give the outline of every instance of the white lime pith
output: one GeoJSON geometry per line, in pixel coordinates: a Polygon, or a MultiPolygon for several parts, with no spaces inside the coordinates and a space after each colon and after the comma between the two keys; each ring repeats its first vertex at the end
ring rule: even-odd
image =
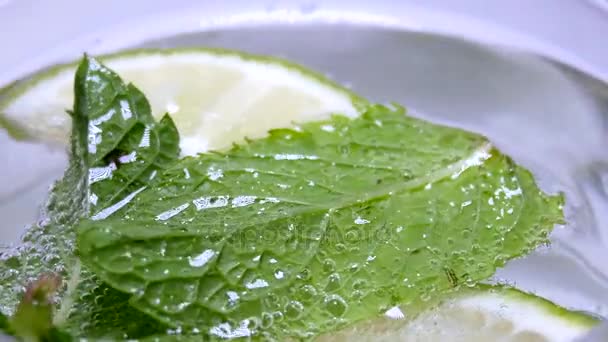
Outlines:
{"type": "MultiPolygon", "coordinates": [[[[180,132],[183,155],[191,155],[201,151],[222,149],[245,137],[254,138],[264,136],[270,128],[289,127],[292,123],[325,118],[332,112],[352,116],[357,114],[357,103],[364,103],[362,99],[322,76],[290,62],[268,57],[254,56],[230,51],[210,49],[179,49],[175,50],[140,50],[102,57],[102,61],[124,79],[140,88],[150,101],[153,113],[157,118],[166,113],[171,114],[180,132]]],[[[49,69],[0,92],[0,112],[9,126],[18,131],[24,136],[43,141],[65,144],[69,133],[69,116],[65,113],[73,101],[73,77],[76,64],[68,64],[49,69]]]]}
{"type": "Polygon", "coordinates": [[[408,312],[397,307],[388,310],[385,317],[369,322],[357,324],[342,331],[322,337],[322,341],[370,341],[463,342],[501,341],[526,342],[569,342],[586,334],[598,321],[583,314],[569,311],[539,297],[509,288],[495,287],[497,288],[464,291],[428,310],[412,318],[408,316],[408,312]]]}

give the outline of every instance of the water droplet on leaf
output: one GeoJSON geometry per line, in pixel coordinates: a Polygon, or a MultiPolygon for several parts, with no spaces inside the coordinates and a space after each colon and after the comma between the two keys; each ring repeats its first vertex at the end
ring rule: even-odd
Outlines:
{"type": "Polygon", "coordinates": [[[344,314],[348,306],[346,302],[343,298],[338,295],[330,295],[325,298],[324,303],[325,307],[329,313],[335,317],[339,317],[344,314]]]}
{"type": "Polygon", "coordinates": [[[297,301],[291,301],[285,306],[284,310],[286,319],[295,320],[297,319],[302,315],[304,308],[303,304],[297,301]]]}

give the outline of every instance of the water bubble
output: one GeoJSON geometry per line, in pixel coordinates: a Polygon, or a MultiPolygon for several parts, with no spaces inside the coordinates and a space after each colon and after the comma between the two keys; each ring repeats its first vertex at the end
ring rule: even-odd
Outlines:
{"type": "Polygon", "coordinates": [[[384,297],[386,294],[386,290],[382,289],[383,288],[379,288],[374,290],[374,294],[378,297],[384,297]]]}
{"type": "Polygon", "coordinates": [[[273,319],[273,321],[278,322],[282,321],[284,317],[283,313],[279,311],[275,311],[277,312],[272,313],[273,319]]]}
{"type": "Polygon", "coordinates": [[[309,280],[311,277],[311,273],[309,269],[305,268],[300,272],[298,273],[297,278],[301,280],[309,280]]]}
{"type": "Polygon", "coordinates": [[[354,290],[359,290],[363,289],[367,287],[367,281],[363,279],[358,279],[354,281],[352,286],[354,290]]]}
{"type": "Polygon", "coordinates": [[[315,332],[311,331],[296,331],[295,333],[299,340],[303,340],[307,341],[312,339],[316,334],[315,332]]]}
{"type": "Polygon", "coordinates": [[[262,314],[262,325],[261,323],[262,328],[267,329],[271,327],[274,322],[274,318],[271,313],[265,312],[263,313],[262,314]]]}
{"type": "Polygon", "coordinates": [[[341,243],[338,243],[334,245],[335,250],[339,253],[341,253],[345,251],[346,250],[346,246],[345,245],[341,243]]]}
{"type": "Polygon", "coordinates": [[[264,298],[265,303],[268,307],[277,308],[279,307],[279,297],[274,294],[268,294],[265,299],[264,298]]]}
{"type": "Polygon", "coordinates": [[[315,287],[311,285],[305,285],[301,286],[298,292],[298,293],[300,297],[303,301],[309,301],[313,299],[317,295],[317,291],[315,287]]]}
{"type": "Polygon", "coordinates": [[[426,292],[421,294],[420,299],[425,302],[429,301],[431,299],[431,295],[428,293],[426,292]]]}
{"type": "Polygon", "coordinates": [[[488,266],[487,264],[483,263],[477,263],[477,268],[481,271],[485,270],[488,266]]]}
{"type": "Polygon", "coordinates": [[[339,317],[344,314],[348,306],[346,302],[343,298],[338,295],[330,295],[325,298],[324,303],[326,310],[335,317],[339,317]]]}
{"type": "Polygon", "coordinates": [[[429,285],[425,287],[425,291],[430,294],[436,291],[437,291],[437,289],[436,285],[432,284],[429,285]]]}
{"type": "Polygon", "coordinates": [[[327,273],[330,273],[335,271],[335,267],[336,265],[334,260],[330,259],[326,259],[323,263],[323,271],[327,273]]]}
{"type": "Polygon", "coordinates": [[[473,287],[477,285],[477,282],[473,279],[469,277],[465,279],[465,285],[469,287],[473,287]]]}
{"type": "Polygon", "coordinates": [[[340,151],[343,155],[350,155],[350,147],[347,145],[343,145],[339,147],[340,151]]]}
{"type": "Polygon", "coordinates": [[[351,244],[356,243],[359,241],[359,234],[357,230],[350,230],[345,234],[345,238],[347,242],[351,244]]]}
{"type": "Polygon", "coordinates": [[[500,266],[504,265],[505,264],[505,260],[504,256],[500,255],[499,255],[495,257],[494,260],[495,265],[500,266]]]}
{"type": "Polygon", "coordinates": [[[246,320],[245,320],[247,325],[246,326],[248,330],[253,331],[257,330],[261,325],[261,322],[259,318],[255,317],[251,317],[246,320]]]}
{"type": "Polygon", "coordinates": [[[364,296],[364,292],[359,290],[353,290],[351,294],[351,298],[355,300],[359,300],[364,296]]]}
{"type": "Polygon", "coordinates": [[[337,273],[332,273],[328,278],[328,282],[326,288],[327,291],[334,291],[340,288],[341,286],[341,278],[339,274],[337,273]]]}
{"type": "Polygon", "coordinates": [[[297,301],[291,301],[284,307],[285,316],[287,319],[294,320],[298,319],[302,315],[304,308],[303,304],[297,301]]]}

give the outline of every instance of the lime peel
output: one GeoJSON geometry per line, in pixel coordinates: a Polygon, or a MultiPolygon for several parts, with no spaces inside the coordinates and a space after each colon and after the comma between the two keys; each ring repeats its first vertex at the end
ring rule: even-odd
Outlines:
{"type": "Polygon", "coordinates": [[[570,341],[583,336],[599,323],[598,319],[580,312],[571,311],[544,298],[506,286],[481,285],[475,288],[456,291],[443,299],[430,303],[417,303],[402,307],[395,307],[388,310],[382,318],[367,322],[361,322],[345,330],[323,336],[320,341],[347,341],[357,335],[357,341],[414,341],[447,340],[452,341],[495,340],[566,341],[570,341]],[[420,313],[420,307],[426,308],[420,313]]]}
{"type": "MultiPolygon", "coordinates": [[[[173,116],[182,137],[182,150],[185,155],[191,155],[208,150],[220,150],[230,147],[236,137],[260,138],[264,136],[269,129],[277,127],[286,127],[296,122],[327,118],[332,112],[352,117],[356,115],[367,105],[367,101],[321,74],[309,70],[292,62],[272,57],[254,55],[230,50],[209,48],[186,48],[182,49],[140,49],[103,56],[99,59],[120,73],[125,79],[138,85],[149,98],[154,116],[158,119],[167,112],[173,116]]],[[[0,122],[15,139],[28,139],[63,145],[67,144],[69,132],[69,117],[63,112],[70,107],[73,100],[73,74],[77,63],[69,63],[55,66],[37,73],[28,79],[15,82],[0,90],[0,122]]]]}

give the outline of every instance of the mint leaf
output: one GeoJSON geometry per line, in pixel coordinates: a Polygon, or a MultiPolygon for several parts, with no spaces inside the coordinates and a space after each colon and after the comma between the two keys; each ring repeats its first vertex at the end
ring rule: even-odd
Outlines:
{"type": "Polygon", "coordinates": [[[117,75],[92,58],[85,57],[77,70],[75,81],[75,105],[71,113],[73,125],[70,165],[63,179],[56,184],[51,193],[44,220],[30,229],[24,238],[24,244],[16,250],[4,252],[0,257],[0,285],[10,291],[3,291],[0,300],[2,311],[11,314],[26,284],[46,272],[61,274],[67,280],[60,292],[61,303],[54,323],[75,336],[116,339],[145,336],[167,330],[164,326],[130,307],[125,301],[125,295],[105,285],[80,264],[73,247],[75,242],[74,225],[83,217],[117,214],[125,204],[124,198],[149,184],[158,171],[175,161],[179,155],[179,137],[174,124],[167,115],[157,124],[151,115],[149,105],[143,94],[134,86],[125,84],[117,75]]]}
{"type": "Polygon", "coordinates": [[[255,335],[278,338],[309,337],[373,316],[394,305],[424,300],[464,284],[471,285],[492,275],[497,267],[545,242],[554,224],[562,222],[562,196],[547,196],[538,189],[531,174],[491,147],[483,137],[460,130],[432,124],[404,115],[403,111],[374,105],[354,121],[337,115],[328,121],[305,124],[296,129],[274,129],[266,139],[255,140],[224,153],[215,152],[181,160],[157,178],[154,186],[138,192],[121,214],[80,222],[77,241],[82,259],[104,282],[130,295],[129,304],[184,333],[195,332],[222,338],[255,335]]]}
{"type": "Polygon", "coordinates": [[[138,339],[155,334],[162,336],[170,328],[129,305],[127,295],[112,288],[98,281],[90,280],[84,280],[79,289],[81,296],[74,304],[68,320],[63,327],[66,331],[70,331],[73,335],[89,339],[116,340],[138,339]]]}
{"type": "Polygon", "coordinates": [[[61,279],[54,275],[42,275],[39,279],[29,285],[18,307],[16,312],[9,323],[12,330],[16,336],[26,341],[40,341],[49,340],[53,330],[53,296],[58,289],[61,283],[61,279]]]}
{"type": "Polygon", "coordinates": [[[40,276],[37,280],[30,284],[22,297],[14,315],[10,318],[0,312],[0,339],[10,336],[16,338],[20,341],[47,341],[52,342],[73,341],[72,337],[66,332],[56,328],[53,324],[54,306],[54,295],[61,284],[61,280],[58,276],[50,274],[46,274],[40,276]]]}
{"type": "Polygon", "coordinates": [[[75,83],[75,119],[87,122],[88,141],[87,160],[90,167],[89,180],[91,189],[90,200],[94,211],[102,210],[121,200],[128,194],[148,184],[157,172],[178,158],[179,154],[179,137],[176,127],[169,116],[164,116],[157,125],[154,121],[149,104],[144,95],[134,86],[124,84],[118,75],[92,58],[88,58],[83,61],[77,71],[75,83]]]}
{"type": "Polygon", "coordinates": [[[70,340],[72,336],[108,340],[139,338],[143,340],[197,340],[203,336],[236,337],[255,334],[265,337],[309,337],[373,316],[391,306],[426,299],[465,284],[470,285],[491,275],[496,267],[543,242],[554,223],[561,221],[561,198],[544,196],[537,188],[530,174],[490,147],[482,137],[454,129],[429,124],[381,106],[372,107],[356,121],[337,116],[327,122],[307,124],[295,130],[274,130],[267,139],[252,141],[224,153],[210,153],[176,162],[179,152],[177,131],[168,115],[155,124],[143,94],[93,59],[85,58],[77,73],[71,166],[50,196],[47,219],[27,233],[24,247],[12,254],[4,254],[0,266],[0,285],[10,290],[1,294],[2,311],[10,313],[26,282],[51,269],[68,279],[60,294],[61,306],[49,331],[54,340],[70,340]],[[81,265],[74,252],[74,226],[84,215],[92,218],[80,224],[80,255],[90,268],[81,265]]]}
{"type": "Polygon", "coordinates": [[[14,336],[14,333],[9,323],[9,317],[0,312],[0,337],[2,337],[2,334],[13,336],[14,336]]]}
{"type": "MultiPolygon", "coordinates": [[[[74,120],[86,121],[88,134],[87,157],[89,167],[89,213],[94,217],[104,217],[108,215],[117,215],[126,203],[124,199],[141,190],[151,182],[158,171],[175,161],[179,155],[179,136],[173,121],[166,115],[157,124],[152,117],[149,104],[142,93],[132,85],[125,85],[115,73],[91,58],[86,58],[81,64],[76,74],[75,89],[76,100],[74,120]]],[[[97,280],[88,271],[84,270],[80,274],[83,280],[77,287],[77,292],[80,296],[74,304],[68,320],[71,330],[82,336],[118,339],[130,337],[139,337],[166,330],[164,326],[130,307],[125,300],[125,295],[109,287],[97,280]]]]}

